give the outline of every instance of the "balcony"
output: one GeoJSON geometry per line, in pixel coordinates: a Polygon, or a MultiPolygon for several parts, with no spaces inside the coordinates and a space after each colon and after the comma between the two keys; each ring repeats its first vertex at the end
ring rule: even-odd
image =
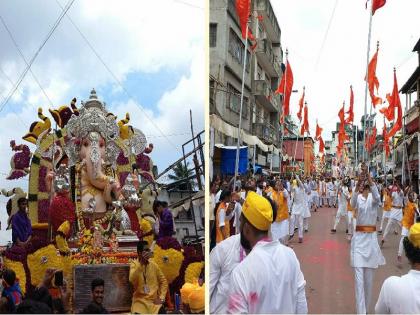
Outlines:
{"type": "Polygon", "coordinates": [[[253,134],[260,138],[263,142],[272,144],[276,144],[277,142],[277,133],[275,127],[268,123],[253,123],[253,134]]]}
{"type": "Polygon", "coordinates": [[[259,39],[257,43],[256,54],[259,62],[266,72],[268,73],[270,77],[279,77],[281,72],[280,65],[276,57],[273,52],[272,45],[270,41],[266,39],[259,39]]]}
{"type": "Polygon", "coordinates": [[[405,116],[405,126],[407,134],[411,134],[419,130],[419,122],[420,110],[420,106],[418,102],[414,102],[414,106],[411,107],[406,111],[405,116]]]}
{"type": "Polygon", "coordinates": [[[268,36],[271,41],[276,43],[280,43],[280,37],[281,33],[280,28],[278,24],[277,19],[272,8],[269,0],[255,0],[255,9],[258,14],[262,16],[262,23],[263,23],[268,36]]]}
{"type": "Polygon", "coordinates": [[[254,88],[253,92],[258,103],[265,107],[267,111],[272,112],[278,112],[279,110],[279,99],[278,101],[279,96],[274,94],[269,83],[265,80],[255,80],[254,83],[254,88]]]}

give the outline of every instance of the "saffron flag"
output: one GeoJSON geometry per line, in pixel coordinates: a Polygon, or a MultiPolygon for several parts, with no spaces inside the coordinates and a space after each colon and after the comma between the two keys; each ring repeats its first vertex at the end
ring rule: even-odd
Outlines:
{"type": "Polygon", "coordinates": [[[402,128],[402,110],[401,103],[398,103],[397,106],[397,114],[398,112],[397,120],[393,127],[391,129],[388,135],[389,138],[392,138],[396,133],[398,131],[402,128]]]}
{"type": "Polygon", "coordinates": [[[348,124],[353,124],[354,118],[353,106],[354,104],[354,96],[352,88],[352,86],[350,86],[350,107],[348,111],[346,112],[348,115],[348,116],[345,121],[348,124]]]}
{"type": "Polygon", "coordinates": [[[387,128],[386,123],[384,118],[383,134],[384,148],[386,157],[388,157],[390,153],[389,141],[389,137],[387,132],[387,128]]]}
{"type": "Polygon", "coordinates": [[[386,0],[372,0],[372,14],[373,16],[376,11],[376,10],[382,7],[386,4],[386,0]]]}
{"type": "Polygon", "coordinates": [[[369,137],[369,142],[368,140],[369,144],[368,149],[370,152],[374,146],[376,141],[377,131],[376,124],[373,128],[371,133],[369,137]]]}
{"type": "Polygon", "coordinates": [[[369,63],[368,68],[367,79],[365,76],[365,81],[369,82],[368,83],[368,87],[372,103],[374,107],[377,105],[382,103],[382,99],[374,94],[375,87],[377,91],[379,87],[379,82],[377,77],[376,76],[376,67],[377,65],[378,49],[375,54],[369,63]]]}
{"type": "Polygon", "coordinates": [[[317,141],[321,139],[321,134],[323,130],[323,128],[322,128],[318,125],[318,121],[317,123],[316,128],[316,133],[315,140],[317,141]]]}
{"type": "Polygon", "coordinates": [[[304,121],[301,127],[301,132],[300,130],[301,135],[304,135],[305,132],[308,132],[309,135],[309,130],[308,113],[308,108],[306,104],[305,103],[304,112],[304,121]]]}
{"type": "Polygon", "coordinates": [[[293,84],[293,75],[291,67],[289,62],[287,62],[285,73],[283,75],[280,83],[278,89],[274,92],[277,94],[283,94],[283,116],[287,116],[289,115],[289,111],[290,97],[292,92],[293,84]]]}
{"type": "Polygon", "coordinates": [[[319,151],[320,153],[324,153],[325,147],[324,141],[323,140],[321,136],[319,139],[319,151]]]}
{"type": "Polygon", "coordinates": [[[302,112],[304,103],[305,91],[305,87],[303,87],[303,93],[299,101],[299,113],[298,111],[297,116],[300,122],[302,121],[302,112]]]}
{"type": "Polygon", "coordinates": [[[385,117],[388,121],[390,121],[394,120],[395,116],[395,108],[397,108],[399,104],[401,106],[400,101],[398,87],[395,69],[394,70],[394,81],[393,90],[391,95],[388,93],[386,97],[390,106],[380,109],[380,111],[385,117]]]}
{"type": "Polygon", "coordinates": [[[344,112],[344,102],[343,105],[338,114],[338,116],[340,120],[340,124],[344,124],[345,123],[344,112]]]}
{"type": "Polygon", "coordinates": [[[245,39],[246,37],[246,31],[250,14],[250,0],[236,0],[236,9],[240,24],[242,34],[242,38],[245,39]]]}

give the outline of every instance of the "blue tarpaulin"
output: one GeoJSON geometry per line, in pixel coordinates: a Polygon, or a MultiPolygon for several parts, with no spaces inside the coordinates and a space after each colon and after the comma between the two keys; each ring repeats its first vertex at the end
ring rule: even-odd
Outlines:
{"type": "MultiPolygon", "coordinates": [[[[236,147],[230,146],[225,146],[221,148],[221,173],[227,175],[235,175],[236,147]]],[[[248,169],[248,147],[244,146],[240,148],[239,157],[239,161],[238,174],[245,174],[248,169]]]]}

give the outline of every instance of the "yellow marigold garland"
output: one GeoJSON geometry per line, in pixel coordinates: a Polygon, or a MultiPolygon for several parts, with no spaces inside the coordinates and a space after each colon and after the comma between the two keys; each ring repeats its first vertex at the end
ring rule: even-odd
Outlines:
{"type": "Polygon", "coordinates": [[[169,284],[178,277],[181,266],[184,259],[184,256],[182,252],[171,248],[164,251],[160,246],[156,245],[154,252],[154,257],[153,259],[162,271],[167,279],[168,284],[169,284]]]}
{"type": "Polygon", "coordinates": [[[199,277],[204,266],[204,262],[196,262],[189,264],[185,271],[185,276],[184,278],[186,283],[197,283],[199,277]]]}
{"type": "Polygon", "coordinates": [[[24,267],[22,263],[17,261],[13,261],[7,258],[4,258],[4,264],[5,268],[10,269],[11,269],[15,272],[16,276],[19,280],[19,284],[23,293],[25,293],[26,289],[26,275],[24,267]]]}
{"type": "Polygon", "coordinates": [[[63,261],[61,256],[57,252],[57,248],[53,245],[49,245],[39,249],[35,252],[27,256],[27,261],[28,267],[31,273],[31,283],[36,286],[40,284],[45,274],[46,268],[54,268],[58,269],[63,270],[63,261]]]}

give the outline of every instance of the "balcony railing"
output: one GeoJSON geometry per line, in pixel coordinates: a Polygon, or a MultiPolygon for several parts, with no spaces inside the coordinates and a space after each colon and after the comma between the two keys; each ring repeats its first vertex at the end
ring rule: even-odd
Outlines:
{"type": "Polygon", "coordinates": [[[280,28],[273,10],[272,8],[269,0],[256,0],[255,3],[255,8],[260,16],[262,16],[262,21],[268,34],[270,39],[274,42],[279,42],[280,40],[280,28]]]}
{"type": "Polygon", "coordinates": [[[277,141],[277,134],[276,130],[273,125],[272,125],[268,123],[254,123],[253,126],[253,134],[257,136],[265,142],[274,143],[278,142],[277,141]]]}
{"type": "Polygon", "coordinates": [[[271,90],[271,86],[268,81],[264,80],[255,80],[254,83],[254,93],[258,101],[270,112],[275,112],[279,111],[279,106],[278,95],[274,95],[273,91],[271,90]]]}
{"type": "Polygon", "coordinates": [[[267,39],[259,39],[257,43],[256,53],[258,60],[270,77],[277,77],[281,74],[280,66],[278,61],[278,57],[274,53],[271,42],[267,39]]]}

